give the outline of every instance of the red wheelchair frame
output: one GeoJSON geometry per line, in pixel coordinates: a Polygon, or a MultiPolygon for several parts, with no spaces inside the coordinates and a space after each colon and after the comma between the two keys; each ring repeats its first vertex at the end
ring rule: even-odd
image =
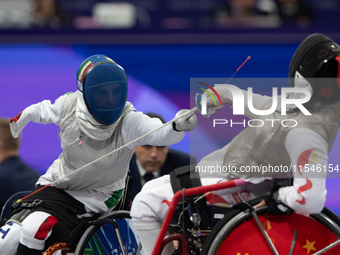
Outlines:
{"type": "MultiPolygon", "coordinates": [[[[211,185],[192,188],[181,190],[175,193],[173,198],[169,206],[169,208],[153,250],[151,255],[160,255],[164,247],[170,242],[174,240],[178,240],[182,245],[180,245],[181,249],[181,254],[188,254],[188,248],[185,244],[184,238],[182,234],[178,233],[171,234],[165,238],[166,233],[168,229],[176,208],[181,198],[186,197],[202,194],[213,191],[241,186],[249,184],[241,179],[233,180],[211,185]]],[[[340,250],[340,234],[336,238],[334,237],[330,244],[317,252],[313,253],[313,254],[317,255],[322,253],[336,246],[337,246],[336,251],[340,250]]],[[[264,229],[261,229],[263,235],[267,235],[266,239],[271,249],[272,254],[278,254],[274,246],[269,239],[270,239],[267,233],[264,229]]],[[[330,210],[326,209],[336,218],[334,221],[338,229],[337,233],[340,233],[340,219],[334,214],[330,210]]],[[[257,223],[260,228],[263,227],[256,214],[254,211],[255,215],[252,213],[253,217],[258,221],[257,223]]],[[[210,233],[202,233],[203,238],[207,237],[210,233]]],[[[297,234],[298,233],[294,233],[295,239],[297,234]]],[[[283,217],[282,215],[277,217],[283,217]]],[[[295,243],[295,240],[291,241],[295,243]]],[[[292,254],[292,250],[291,252],[288,254],[292,254]]],[[[322,223],[322,219],[320,222],[322,223]]]]}
{"type": "MultiPolygon", "coordinates": [[[[173,198],[169,206],[169,208],[161,229],[156,242],[155,246],[153,250],[152,255],[156,255],[160,254],[163,241],[169,226],[174,213],[179,201],[183,196],[188,197],[186,196],[191,196],[201,194],[208,192],[213,191],[230,188],[244,185],[249,184],[241,179],[235,179],[237,180],[233,180],[216,184],[211,185],[203,186],[182,190],[175,193],[173,198]]],[[[187,249],[184,246],[183,249],[187,249]]]]}

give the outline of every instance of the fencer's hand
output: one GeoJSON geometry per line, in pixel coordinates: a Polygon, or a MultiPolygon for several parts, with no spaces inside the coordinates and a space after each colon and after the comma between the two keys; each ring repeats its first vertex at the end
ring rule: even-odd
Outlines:
{"type": "MultiPolygon", "coordinates": [[[[194,130],[197,124],[197,118],[195,114],[196,113],[187,113],[189,114],[185,115],[174,122],[173,123],[173,128],[175,131],[184,132],[188,132],[194,130]]],[[[186,109],[182,109],[176,113],[175,118],[184,114],[190,111],[191,110],[186,109]]]]}
{"type": "Polygon", "coordinates": [[[254,207],[257,208],[265,206],[266,204],[265,200],[262,200],[262,201],[255,205],[254,207]]]}
{"type": "Polygon", "coordinates": [[[225,106],[219,103],[215,104],[214,100],[209,96],[207,96],[206,105],[204,106],[202,106],[202,94],[196,94],[195,99],[196,105],[199,111],[202,115],[203,116],[208,118],[209,117],[213,114],[219,110],[225,106]],[[204,112],[203,108],[204,109],[205,107],[206,111],[204,112]]]}
{"type": "Polygon", "coordinates": [[[273,192],[269,195],[262,201],[258,204],[257,203],[256,207],[260,207],[266,205],[267,205],[266,213],[268,214],[283,215],[289,215],[293,213],[294,212],[293,209],[292,209],[286,205],[283,204],[280,200],[279,195],[277,191],[276,191],[274,192],[273,192]]]}

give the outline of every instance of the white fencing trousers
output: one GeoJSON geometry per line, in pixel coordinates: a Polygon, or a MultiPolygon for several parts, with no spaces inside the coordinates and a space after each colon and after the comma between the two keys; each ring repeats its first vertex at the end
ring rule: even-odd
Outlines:
{"type": "Polygon", "coordinates": [[[20,233],[21,229],[21,225],[18,224],[13,222],[8,222],[1,228],[0,229],[0,253],[3,255],[15,255],[16,253],[19,242],[20,233]]]}
{"type": "MultiPolygon", "coordinates": [[[[150,181],[146,183],[134,199],[132,204],[131,213],[130,213],[137,231],[142,243],[143,249],[145,254],[151,254],[154,245],[161,227],[161,225],[165,217],[174,194],[171,185],[169,175],[166,175],[150,181]]],[[[269,194],[272,186],[272,182],[264,182],[264,183],[248,185],[221,190],[214,192],[206,197],[208,204],[228,204],[232,205],[240,202],[269,194]]],[[[203,186],[214,184],[228,180],[219,178],[201,178],[201,182],[203,186]]]]}
{"type": "Polygon", "coordinates": [[[24,245],[31,249],[42,250],[44,249],[46,239],[50,237],[52,230],[54,226],[59,220],[53,216],[49,214],[44,212],[36,211],[29,215],[24,220],[21,224],[9,221],[0,229],[0,247],[1,255],[15,255],[19,242],[24,245]]]}

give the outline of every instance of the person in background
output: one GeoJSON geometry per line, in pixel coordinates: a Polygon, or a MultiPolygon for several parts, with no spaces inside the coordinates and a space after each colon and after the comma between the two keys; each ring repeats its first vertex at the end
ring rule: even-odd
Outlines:
{"type": "Polygon", "coordinates": [[[35,27],[42,27],[59,28],[63,26],[72,26],[73,22],[73,18],[71,14],[65,9],[63,7],[61,3],[57,1],[53,0],[33,0],[34,7],[33,16],[33,23],[35,27]]]}
{"type": "MultiPolygon", "coordinates": [[[[41,174],[26,164],[22,161],[19,155],[20,137],[14,139],[11,133],[9,124],[11,119],[4,118],[0,118],[0,179],[1,183],[0,188],[0,211],[3,208],[7,200],[13,195],[18,192],[23,191],[33,191],[36,182],[39,178],[41,174]]],[[[10,207],[8,206],[1,217],[4,218],[8,216],[10,212],[10,207]]],[[[9,200],[8,205],[12,204],[9,200]]]]}
{"type": "MultiPolygon", "coordinates": [[[[196,158],[186,153],[176,150],[167,148],[169,146],[160,146],[142,145],[140,146],[136,146],[134,154],[130,162],[130,175],[134,180],[131,192],[131,200],[139,193],[145,183],[148,181],[161,176],[169,174],[173,170],[179,167],[187,165],[196,163],[196,158]]],[[[159,115],[152,113],[147,113],[145,114],[152,118],[157,118],[161,120],[163,124],[165,123],[164,119],[159,115]]]]}
{"type": "Polygon", "coordinates": [[[301,27],[307,27],[311,25],[315,17],[314,10],[310,1],[300,0],[276,0],[276,3],[278,7],[279,15],[280,18],[283,23],[284,24],[288,25],[290,24],[297,25],[301,27]]]}
{"type": "Polygon", "coordinates": [[[278,16],[276,4],[271,0],[228,0],[220,4],[216,5],[209,13],[208,21],[210,26],[219,27],[235,27],[239,28],[256,27],[277,27],[280,21],[278,16]]]}

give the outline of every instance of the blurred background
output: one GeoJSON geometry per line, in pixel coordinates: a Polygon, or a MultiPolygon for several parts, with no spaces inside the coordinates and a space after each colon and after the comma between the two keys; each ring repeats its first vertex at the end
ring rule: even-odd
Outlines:
{"type": "MultiPolygon", "coordinates": [[[[171,120],[179,109],[194,107],[190,102],[190,78],[220,78],[227,81],[247,57],[252,57],[240,70],[234,78],[287,78],[290,60],[299,43],[309,34],[317,32],[326,34],[339,43],[340,2],[336,0],[160,0],[101,1],[87,0],[0,0],[0,116],[13,117],[29,105],[47,99],[52,101],[67,92],[76,90],[76,73],[81,62],[92,54],[105,54],[125,68],[129,79],[129,99],[139,111],[151,111],[162,115],[166,121],[171,120]]],[[[22,138],[21,155],[25,161],[43,174],[61,152],[58,136],[58,127],[51,125],[45,126],[31,123],[24,129],[22,138]]],[[[340,214],[340,203],[336,195],[340,190],[337,178],[329,178],[328,183],[327,206],[340,214]]],[[[199,124],[194,133],[201,134],[203,144],[211,151],[220,148],[223,144],[205,131],[205,126],[199,124]]],[[[330,156],[330,163],[340,164],[338,153],[340,149],[340,137],[335,144],[330,156]]],[[[172,147],[190,153],[190,136],[188,133],[184,140],[172,147]]],[[[223,143],[227,142],[241,130],[226,127],[223,143]]],[[[271,85],[259,84],[254,89],[255,93],[271,94],[271,85]]],[[[200,116],[199,122],[204,122],[200,116]]]]}

